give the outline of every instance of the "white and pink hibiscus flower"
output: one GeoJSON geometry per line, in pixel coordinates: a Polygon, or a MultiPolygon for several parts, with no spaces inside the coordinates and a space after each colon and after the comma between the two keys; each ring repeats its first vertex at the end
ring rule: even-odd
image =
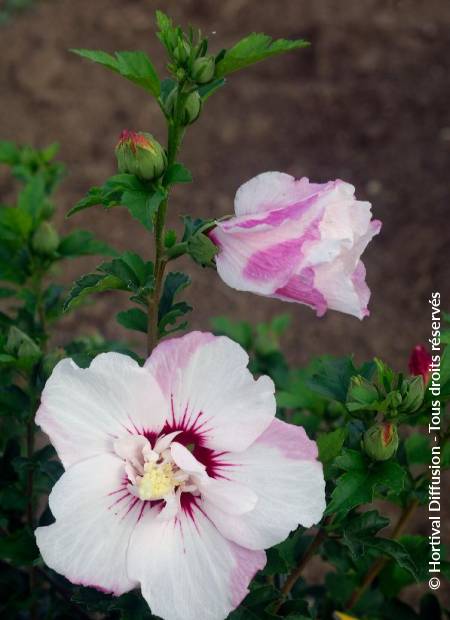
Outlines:
{"type": "Polygon", "coordinates": [[[359,258],[374,235],[380,231],[381,221],[371,220],[371,203],[355,200],[355,189],[351,184],[338,180],[322,184],[310,183],[307,177],[297,180],[290,175],[278,172],[266,172],[251,179],[239,188],[235,197],[235,217],[220,222],[208,235],[219,249],[216,259],[217,271],[224,282],[233,288],[283,300],[305,304],[315,309],[318,316],[322,316],[328,308],[362,318],[369,314],[368,307],[370,291],[365,281],[365,267],[359,258]]]}
{"type": "Polygon", "coordinates": [[[168,340],[158,345],[143,367],[130,357],[116,353],[100,354],[87,369],[81,369],[70,359],[59,361],[45,387],[36,421],[51,439],[66,470],[51,492],[49,503],[56,522],[36,530],[37,543],[46,564],[72,582],[119,595],[139,586],[153,613],[167,620],[223,620],[246,596],[250,580],[266,563],[265,549],[285,539],[300,524],[308,528],[320,520],[325,507],[324,480],[315,442],[310,440],[303,429],[275,419],[274,383],[266,375],[255,380],[247,368],[248,356],[240,346],[229,339],[195,331],[183,337],[168,340]]]}

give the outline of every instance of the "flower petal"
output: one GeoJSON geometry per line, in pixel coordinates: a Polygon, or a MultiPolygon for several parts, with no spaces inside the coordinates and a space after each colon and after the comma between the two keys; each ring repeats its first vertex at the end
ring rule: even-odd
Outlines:
{"type": "Polygon", "coordinates": [[[66,468],[77,461],[99,454],[113,451],[113,440],[131,433],[141,433],[145,430],[160,430],[167,416],[168,404],[165,400],[157,383],[148,371],[141,367],[130,357],[116,353],[105,353],[96,357],[88,369],[81,369],[70,359],[63,360],[57,364],[42,393],[41,404],[36,416],[36,422],[49,436],[66,468]]]}
{"type": "Polygon", "coordinates": [[[226,454],[227,462],[236,464],[227,466],[227,476],[232,480],[246,484],[257,494],[258,500],[253,511],[237,516],[226,514],[206,499],[201,504],[204,510],[224,536],[228,539],[252,549],[264,549],[280,542],[300,524],[307,528],[320,521],[325,507],[325,484],[321,464],[316,460],[317,450],[315,442],[310,441],[302,427],[290,425],[275,419],[271,425],[245,453],[226,454]]]}
{"type": "Polygon", "coordinates": [[[127,576],[126,557],[131,533],[137,522],[140,514],[142,503],[130,495],[125,487],[123,462],[116,456],[106,454],[85,460],[72,466],[59,480],[54,487],[49,498],[50,508],[57,521],[49,526],[39,527],[36,531],[36,540],[45,563],[54,570],[63,575],[73,583],[91,587],[119,595],[136,587],[137,582],[127,576]]]}
{"type": "Polygon", "coordinates": [[[265,553],[261,551],[250,551],[225,540],[209,520],[193,502],[179,513],[176,519],[165,521],[155,519],[152,513],[146,513],[137,526],[132,536],[128,557],[128,571],[131,578],[140,582],[143,596],[147,601],[153,614],[169,620],[223,620],[238,605],[248,592],[248,585],[255,573],[265,565],[265,553]]]}
{"type": "Polygon", "coordinates": [[[182,429],[195,433],[202,445],[214,450],[245,450],[270,424],[274,417],[276,408],[273,381],[266,375],[255,381],[247,368],[249,357],[240,346],[228,338],[197,332],[192,332],[182,337],[166,341],[156,348],[146,363],[148,370],[157,378],[165,395],[172,403],[172,416],[167,420],[170,430],[182,429]]]}
{"type": "Polygon", "coordinates": [[[292,176],[288,174],[277,172],[266,172],[258,175],[242,185],[238,190],[235,197],[235,212],[237,216],[249,215],[269,211],[291,205],[305,199],[322,190],[328,184],[311,184],[307,178],[297,180],[292,176]]]}

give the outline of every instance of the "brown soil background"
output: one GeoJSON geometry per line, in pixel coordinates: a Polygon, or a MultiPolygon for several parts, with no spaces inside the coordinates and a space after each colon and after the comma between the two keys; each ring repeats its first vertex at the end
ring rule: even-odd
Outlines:
{"type": "MultiPolygon", "coordinates": [[[[180,229],[178,214],[185,213],[209,218],[232,212],[234,194],[239,185],[261,171],[279,170],[321,181],[340,177],[355,184],[358,197],[372,201],[375,216],[383,221],[382,234],[373,241],[364,257],[372,293],[371,316],[363,322],[331,311],[319,321],[310,309],[236,292],[226,287],[212,271],[204,271],[186,261],[178,264],[195,279],[187,297],[195,304],[190,326],[208,330],[208,317],[222,314],[255,322],[289,311],[294,321],[285,345],[292,362],[305,363],[312,355],[355,353],[359,361],[376,355],[405,370],[411,346],[428,340],[430,328],[429,294],[440,289],[445,307],[450,310],[448,201],[446,189],[449,172],[450,122],[448,77],[450,61],[450,4],[444,0],[248,0],[169,0],[156,2],[147,0],[51,0],[36,5],[0,29],[1,98],[0,137],[41,147],[53,141],[61,142],[60,158],[68,164],[68,174],[58,193],[58,224],[65,233],[76,227],[88,228],[120,250],[132,249],[150,257],[151,241],[123,209],[106,212],[93,208],[66,222],[63,215],[93,185],[101,184],[116,169],[113,148],[121,129],[148,130],[164,141],[163,126],[157,106],[139,89],[112,74],[70,54],[67,48],[142,49],[149,53],[162,74],[164,65],[161,49],[153,35],[153,11],[159,6],[184,25],[191,22],[210,35],[214,51],[228,46],[250,31],[263,31],[275,37],[304,37],[312,41],[312,48],[265,62],[230,78],[226,87],[209,101],[200,120],[187,137],[181,159],[193,171],[195,183],[175,190],[168,225],[180,229]]],[[[109,338],[131,337],[115,324],[114,313],[128,305],[118,293],[98,297],[93,305],[66,317],[58,337],[62,341],[96,329],[109,338]]],[[[97,265],[97,257],[72,262],[59,276],[65,284],[97,265]]],[[[0,190],[4,197],[12,188],[1,173],[0,190]]],[[[418,522],[417,529],[427,534],[427,524],[418,522]]],[[[143,351],[142,343],[136,338],[133,343],[143,351]]]]}
{"type": "MultiPolygon", "coordinates": [[[[405,367],[411,346],[428,339],[430,318],[428,300],[431,290],[440,289],[449,308],[448,227],[446,184],[449,169],[450,121],[448,85],[450,6],[445,0],[410,1],[338,0],[229,0],[221,3],[210,0],[133,1],[113,0],[48,0],[15,18],[0,30],[1,94],[0,137],[40,146],[56,140],[61,144],[60,158],[68,164],[68,175],[58,192],[59,224],[65,232],[76,226],[90,229],[118,248],[150,254],[150,241],[125,210],[90,210],[66,222],[63,215],[93,185],[102,183],[115,169],[113,147],[122,128],[149,130],[164,141],[165,137],[159,111],[146,93],[107,71],[69,53],[68,47],[147,50],[162,74],[165,62],[153,32],[153,12],[159,5],[183,24],[194,23],[211,37],[213,50],[229,45],[252,30],[263,31],[275,37],[305,37],[312,42],[311,48],[270,60],[231,77],[226,87],[209,101],[198,124],[188,133],[181,159],[193,170],[195,184],[178,188],[171,206],[170,225],[179,228],[178,213],[188,213],[209,218],[232,212],[234,193],[240,184],[261,171],[279,170],[321,181],[339,177],[354,183],[359,197],[372,201],[375,216],[383,221],[383,229],[364,255],[372,294],[370,318],[361,321],[332,311],[319,321],[310,309],[232,291],[211,271],[180,263],[195,279],[188,296],[195,304],[191,327],[208,329],[208,317],[223,314],[255,322],[288,310],[295,320],[286,345],[292,360],[301,362],[326,351],[336,354],[354,352],[359,360],[379,354],[400,369],[405,367]]],[[[125,335],[114,321],[114,312],[126,303],[119,293],[96,298],[95,305],[66,318],[61,339],[97,328],[110,338],[125,335]]],[[[60,276],[67,283],[98,263],[97,258],[72,262],[60,276]]]]}

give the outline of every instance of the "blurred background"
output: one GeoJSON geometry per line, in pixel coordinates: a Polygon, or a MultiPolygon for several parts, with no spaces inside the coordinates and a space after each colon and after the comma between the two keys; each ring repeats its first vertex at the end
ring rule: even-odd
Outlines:
{"type": "MultiPolygon", "coordinates": [[[[439,289],[449,309],[449,235],[446,192],[449,172],[450,120],[448,77],[449,64],[450,4],[445,0],[345,0],[227,0],[219,3],[212,0],[76,0],[8,0],[0,4],[1,109],[0,137],[41,147],[58,140],[69,173],[58,191],[59,223],[64,233],[77,227],[88,228],[120,250],[131,249],[151,256],[150,240],[123,208],[107,213],[96,207],[65,222],[65,214],[92,185],[99,185],[115,171],[114,147],[121,129],[146,130],[165,141],[159,109],[145,92],[111,73],[69,53],[69,47],[114,50],[141,49],[147,51],[162,74],[164,69],[162,50],[154,37],[154,9],[161,8],[183,25],[194,24],[210,37],[213,52],[229,46],[251,31],[263,31],[275,37],[309,38],[311,48],[273,59],[230,78],[227,86],[208,101],[200,120],[188,134],[180,159],[193,171],[194,185],[176,188],[168,225],[180,230],[179,213],[214,218],[232,212],[234,192],[244,181],[265,170],[279,170],[321,182],[339,177],[356,185],[358,197],[372,202],[375,218],[383,220],[383,228],[364,256],[372,295],[371,316],[363,321],[331,312],[319,321],[310,309],[236,292],[226,287],[212,270],[205,271],[187,261],[179,266],[193,275],[194,282],[187,295],[195,306],[190,327],[209,329],[209,317],[223,314],[255,322],[289,310],[294,320],[286,345],[292,362],[304,363],[311,355],[355,353],[358,361],[378,354],[399,369],[405,369],[411,346],[429,339],[429,294],[439,289]]],[[[97,296],[95,303],[66,317],[60,337],[64,341],[70,334],[97,331],[114,340],[124,335],[113,315],[127,303],[120,293],[97,296]]],[[[71,270],[60,274],[60,280],[67,284],[99,263],[93,258],[71,262],[71,270]]],[[[4,202],[12,189],[0,172],[0,191],[4,202]]]]}

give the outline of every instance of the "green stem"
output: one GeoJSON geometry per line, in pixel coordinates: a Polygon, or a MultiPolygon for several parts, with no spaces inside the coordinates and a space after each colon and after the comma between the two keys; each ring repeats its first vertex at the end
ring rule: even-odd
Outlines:
{"type": "Polygon", "coordinates": [[[275,615],[277,613],[302,574],[305,567],[315,554],[315,553],[327,536],[326,526],[331,524],[334,517],[326,517],[322,526],[318,531],[316,535],[303,555],[297,567],[289,574],[285,583],[281,590],[282,596],[274,610],[275,615]]]}
{"type": "MultiPolygon", "coordinates": [[[[162,290],[165,267],[167,262],[167,258],[164,254],[164,232],[166,215],[168,203],[168,196],[160,205],[157,212],[154,229],[155,259],[155,285],[153,290],[148,299],[147,349],[147,355],[150,355],[157,343],[159,338],[158,327],[158,317],[159,303],[162,290]]],[[[173,119],[170,119],[168,125],[167,168],[175,163],[177,154],[182,142],[184,130],[180,123],[180,119],[186,95],[182,93],[183,88],[183,84],[179,83],[178,88],[177,102],[173,119]]],[[[164,189],[169,190],[166,186],[164,189]]]]}
{"type": "MultiPolygon", "coordinates": [[[[353,608],[367,589],[385,566],[389,559],[385,557],[379,557],[372,565],[366,574],[361,583],[353,592],[348,601],[346,607],[349,611],[353,608]]],[[[393,531],[391,539],[395,540],[399,538],[403,532],[409,520],[414,513],[419,504],[418,500],[414,499],[410,504],[408,504],[402,512],[396,525],[393,531]]]]}

